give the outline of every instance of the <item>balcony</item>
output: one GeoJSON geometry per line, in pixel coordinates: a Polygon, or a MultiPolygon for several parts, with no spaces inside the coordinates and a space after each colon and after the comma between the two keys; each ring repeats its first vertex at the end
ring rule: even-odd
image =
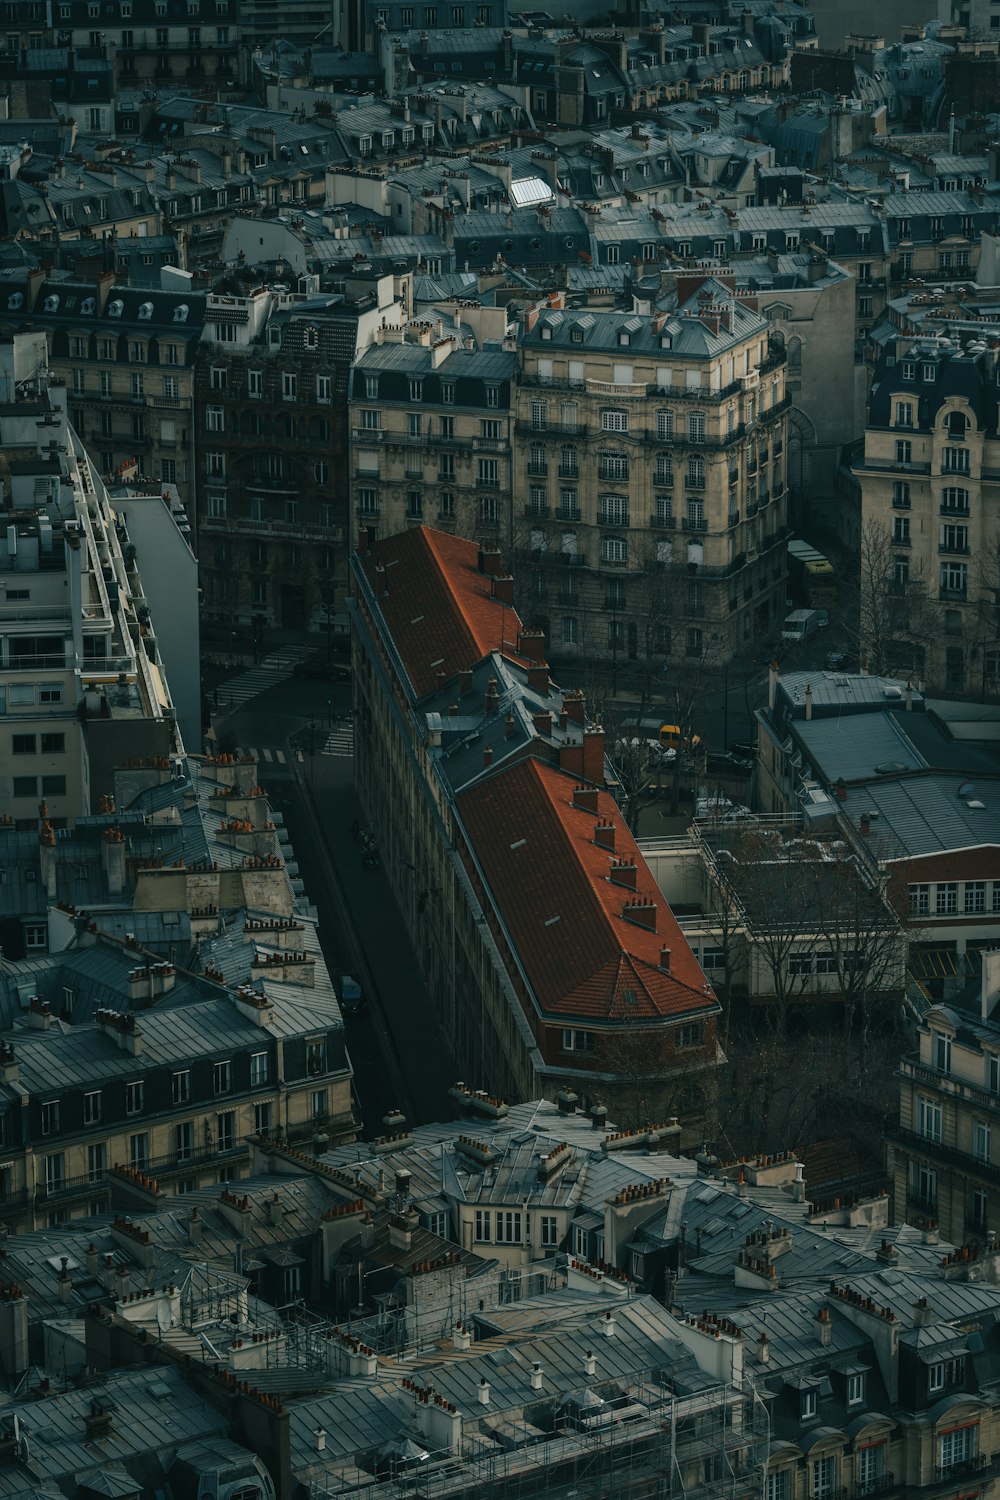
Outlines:
{"type": "Polygon", "coordinates": [[[698,477],[688,474],[685,479],[685,488],[689,490],[696,490],[703,491],[706,487],[706,479],[704,476],[698,477]]]}
{"type": "Polygon", "coordinates": [[[604,510],[598,510],[598,526],[617,529],[626,528],[630,525],[628,511],[616,512],[604,510]]]}
{"type": "Polygon", "coordinates": [[[896,1487],[895,1475],[890,1473],[857,1482],[854,1493],[858,1500],[869,1500],[869,1497],[884,1495],[896,1487]]]}
{"type": "Polygon", "coordinates": [[[557,596],[557,602],[561,607],[574,609],[579,607],[580,603],[580,594],[575,590],[568,591],[564,589],[560,589],[557,596]]]}
{"type": "Polygon", "coordinates": [[[938,546],[940,554],[961,555],[970,555],[970,548],[968,544],[948,544],[942,543],[938,546]]]}
{"type": "Polygon", "coordinates": [[[891,1121],[886,1130],[887,1137],[935,1162],[941,1162],[954,1167],[966,1175],[989,1183],[1000,1184],[1000,1166],[978,1158],[967,1152],[922,1135],[891,1121]]]}
{"type": "Polygon", "coordinates": [[[574,480],[575,482],[579,477],[579,470],[578,466],[572,465],[565,466],[560,464],[557,470],[557,474],[560,479],[574,480]]]}
{"type": "Polygon", "coordinates": [[[581,517],[581,513],[578,507],[564,507],[560,506],[555,513],[555,518],[561,522],[579,523],[581,517]]]}
{"type": "MultiPolygon", "coordinates": [[[[548,463],[537,461],[532,461],[528,463],[526,470],[528,477],[546,477],[548,473],[548,463]]],[[[485,481],[480,481],[481,484],[495,483],[499,481],[485,481]]]]}
{"type": "Polygon", "coordinates": [[[651,529],[662,530],[674,530],[676,524],[674,516],[665,514],[655,513],[650,515],[649,520],[649,525],[651,529]]]}
{"type": "Polygon", "coordinates": [[[531,504],[527,504],[524,508],[523,514],[526,518],[534,520],[545,520],[549,518],[550,511],[547,505],[542,506],[531,504]]]}
{"type": "Polygon", "coordinates": [[[951,1464],[937,1466],[935,1472],[938,1481],[950,1483],[955,1480],[981,1474],[990,1464],[990,1460],[987,1454],[978,1454],[957,1461],[951,1464]]]}
{"type": "MultiPolygon", "coordinates": [[[[939,512],[942,517],[953,517],[968,518],[970,514],[970,509],[968,505],[962,507],[954,505],[948,505],[942,504],[939,512]]],[[[907,502],[907,507],[909,506],[909,502],[907,502]]]]}
{"type": "Polygon", "coordinates": [[[873,458],[863,457],[859,463],[858,468],[865,471],[886,472],[896,472],[926,475],[931,475],[931,466],[929,462],[898,461],[890,458],[873,458]]]}
{"type": "Polygon", "coordinates": [[[951,1074],[942,1073],[912,1058],[903,1058],[898,1069],[898,1076],[929,1087],[942,1094],[955,1096],[967,1100],[981,1108],[994,1112],[1000,1112],[1000,1093],[996,1093],[951,1074]]]}
{"type": "Polygon", "coordinates": [[[965,603],[967,600],[967,589],[963,588],[950,588],[941,586],[938,593],[939,601],[946,602],[965,603]]]}
{"type": "Polygon", "coordinates": [[[682,520],[682,528],[685,532],[696,533],[705,533],[708,529],[708,522],[706,517],[688,516],[682,520]]]}

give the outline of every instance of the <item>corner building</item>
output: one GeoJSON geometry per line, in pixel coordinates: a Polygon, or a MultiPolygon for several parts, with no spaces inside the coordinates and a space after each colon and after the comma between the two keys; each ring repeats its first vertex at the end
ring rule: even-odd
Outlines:
{"type": "Polygon", "coordinates": [[[784,346],[761,315],[722,278],[679,278],[677,311],[647,315],[548,308],[530,314],[520,342],[514,438],[515,549],[530,599],[521,603],[532,626],[545,630],[552,658],[694,658],[722,663],[752,636],[772,632],[785,610],[784,542],[788,532],[785,474],[787,411],[784,346]]]}

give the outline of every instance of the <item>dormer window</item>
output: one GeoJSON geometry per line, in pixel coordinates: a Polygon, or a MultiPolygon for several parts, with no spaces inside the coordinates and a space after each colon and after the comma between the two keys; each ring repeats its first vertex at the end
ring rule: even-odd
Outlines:
{"type": "Polygon", "coordinates": [[[189,312],[189,308],[187,304],[180,304],[174,309],[173,318],[174,323],[183,323],[187,321],[189,312]]]}
{"type": "Polygon", "coordinates": [[[23,294],[20,292],[16,292],[9,295],[7,302],[7,311],[16,311],[21,308],[23,301],[23,294]]]}
{"type": "Polygon", "coordinates": [[[800,1395],[800,1415],[803,1420],[814,1418],[817,1414],[818,1402],[817,1390],[813,1387],[801,1390],[800,1395]]]}
{"type": "Polygon", "coordinates": [[[318,330],[312,326],[308,326],[304,332],[304,345],[307,350],[316,350],[318,347],[318,330]]]}
{"type": "Polygon", "coordinates": [[[138,313],[139,319],[147,321],[151,320],[153,312],[153,304],[150,302],[145,302],[140,305],[138,313]]]}
{"type": "Polygon", "coordinates": [[[44,301],[44,312],[53,313],[57,311],[59,307],[59,295],[48,295],[44,301]]]}
{"type": "Polygon", "coordinates": [[[902,376],[903,380],[911,380],[915,379],[916,371],[915,363],[911,361],[903,361],[901,368],[902,376]]]}
{"type": "Polygon", "coordinates": [[[80,308],[81,315],[88,316],[94,314],[96,303],[94,297],[87,297],[82,300],[80,308]]]}
{"type": "Polygon", "coordinates": [[[583,329],[578,326],[574,326],[571,330],[571,341],[575,343],[583,343],[584,339],[583,329]]]}
{"type": "Polygon", "coordinates": [[[630,332],[623,330],[618,333],[618,345],[626,347],[630,345],[630,332]]]}
{"type": "Polygon", "coordinates": [[[855,1371],[849,1373],[847,1377],[847,1406],[854,1406],[862,1404],[865,1400],[866,1388],[866,1375],[864,1371],[855,1371]]]}
{"type": "Polygon", "coordinates": [[[120,318],[124,310],[124,302],[120,299],[115,299],[108,305],[108,316],[114,318],[120,318]]]}
{"type": "Polygon", "coordinates": [[[552,328],[546,324],[543,324],[541,330],[541,338],[547,341],[551,341],[552,337],[552,328]]]}
{"type": "Polygon", "coordinates": [[[936,366],[931,363],[925,363],[922,367],[922,379],[926,382],[932,382],[936,381],[936,366]]]}

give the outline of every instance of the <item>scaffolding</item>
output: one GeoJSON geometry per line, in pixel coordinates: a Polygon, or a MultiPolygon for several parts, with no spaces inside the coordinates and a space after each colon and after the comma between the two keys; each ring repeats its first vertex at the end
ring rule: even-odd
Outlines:
{"type": "Polygon", "coordinates": [[[671,1390],[668,1370],[615,1386],[595,1406],[592,1386],[556,1404],[541,1402],[493,1419],[465,1420],[459,1451],[427,1449],[411,1436],[397,1445],[398,1454],[360,1455],[349,1465],[339,1464],[310,1478],[310,1500],[512,1500],[557,1500],[574,1495],[584,1500],[614,1495],[617,1500],[760,1500],[770,1441],[768,1413],[749,1378],[741,1391],[720,1384],[695,1394],[679,1395],[671,1390]],[[551,1422],[545,1419],[545,1405],[552,1411],[551,1422]]]}

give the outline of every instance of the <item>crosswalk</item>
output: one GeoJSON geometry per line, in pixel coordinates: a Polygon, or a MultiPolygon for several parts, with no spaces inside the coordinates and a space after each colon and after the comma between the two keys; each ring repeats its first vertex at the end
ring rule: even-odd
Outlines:
{"type": "Polygon", "coordinates": [[[216,690],[215,707],[219,716],[227,716],[237,711],[247,702],[288,678],[296,665],[304,658],[304,651],[294,648],[289,648],[272,653],[263,659],[260,666],[250,669],[227,681],[216,690]]]}
{"type": "Polygon", "coordinates": [[[330,731],[322,751],[323,755],[332,756],[349,757],[353,756],[353,726],[347,725],[330,731]]]}

